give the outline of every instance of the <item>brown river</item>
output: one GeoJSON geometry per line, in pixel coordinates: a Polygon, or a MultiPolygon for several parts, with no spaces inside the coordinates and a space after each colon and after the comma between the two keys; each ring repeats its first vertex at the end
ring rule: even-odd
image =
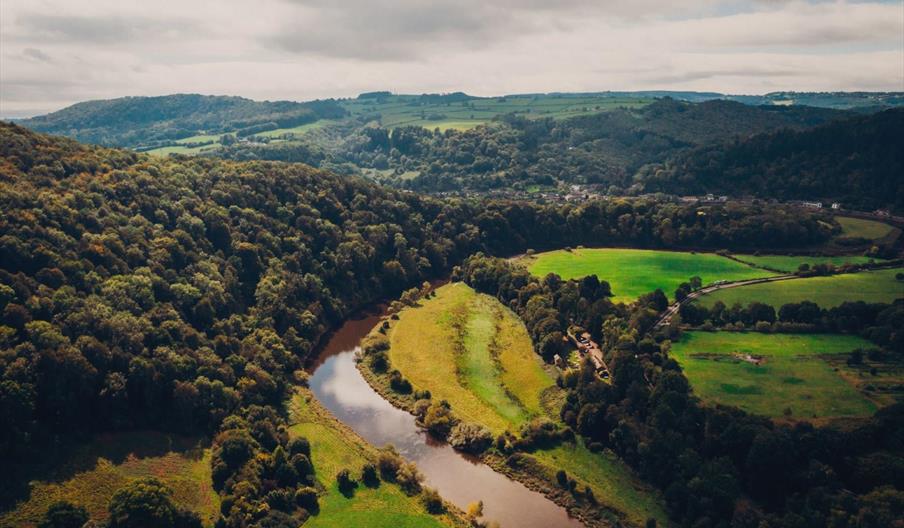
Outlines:
{"type": "Polygon", "coordinates": [[[317,399],[338,418],[375,446],[393,445],[404,458],[415,463],[424,475],[426,484],[438,490],[442,497],[464,510],[470,502],[482,500],[484,504],[484,519],[497,521],[502,527],[539,528],[570,527],[584,528],[579,521],[570,517],[565,510],[542,495],[499,473],[475,459],[457,452],[444,442],[435,440],[416,424],[412,415],[393,406],[370,387],[356,367],[354,356],[361,340],[379,321],[379,314],[349,320],[331,335],[311,371],[310,386],[317,399]]]}

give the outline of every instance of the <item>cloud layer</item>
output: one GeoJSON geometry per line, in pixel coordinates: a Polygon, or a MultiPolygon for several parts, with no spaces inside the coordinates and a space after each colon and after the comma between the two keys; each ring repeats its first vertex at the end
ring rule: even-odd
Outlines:
{"type": "Polygon", "coordinates": [[[242,95],[258,99],[304,99],[352,95],[381,88],[402,92],[463,91],[485,95],[523,92],[667,89],[757,93],[779,90],[904,90],[904,3],[899,1],[709,0],[697,1],[481,0],[296,0],[220,1],[4,0],[0,5],[0,116],[13,117],[45,112],[85,99],[187,92],[242,95]]]}

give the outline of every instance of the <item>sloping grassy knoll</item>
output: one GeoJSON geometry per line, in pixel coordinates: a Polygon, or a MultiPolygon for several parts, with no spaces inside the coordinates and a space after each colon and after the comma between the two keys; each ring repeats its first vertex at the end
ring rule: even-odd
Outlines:
{"type": "Polygon", "coordinates": [[[824,309],[837,306],[847,301],[884,302],[889,303],[904,296],[904,282],[896,280],[895,275],[904,271],[904,267],[819,277],[804,278],[725,289],[700,297],[698,301],[706,306],[712,306],[719,299],[729,307],[738,302],[745,305],[753,300],[772,305],[777,309],[784,304],[806,300],[814,302],[824,309]]]}
{"type": "Polygon", "coordinates": [[[337,420],[319,404],[308,389],[299,388],[290,404],[290,437],[302,436],[308,439],[311,445],[312,460],[319,483],[323,490],[319,498],[319,511],[305,523],[305,527],[315,527],[420,528],[451,526],[464,526],[464,522],[452,512],[437,516],[427,513],[417,496],[409,497],[396,485],[382,482],[376,487],[370,487],[360,484],[349,497],[339,491],[335,476],[340,469],[348,469],[356,479],[360,477],[361,469],[366,462],[376,460],[377,450],[368,444],[349,428],[337,420]]]}
{"type": "Polygon", "coordinates": [[[822,356],[844,357],[855,348],[872,348],[871,343],[857,336],[828,334],[774,334],[730,332],[686,332],[672,347],[670,354],[680,363],[696,394],[705,401],[735,406],[750,412],[767,416],[807,419],[815,418],[871,415],[876,409],[876,405],[843,379],[822,356]]]}
{"type": "Polygon", "coordinates": [[[882,259],[876,259],[859,255],[841,256],[797,256],[775,255],[733,255],[733,257],[744,262],[760,267],[764,267],[788,273],[796,272],[801,264],[807,264],[811,267],[820,264],[830,264],[836,266],[841,266],[847,264],[865,264],[873,261],[882,263],[882,259]]]}
{"type": "Polygon", "coordinates": [[[52,503],[63,500],[85,507],[92,520],[103,521],[109,517],[107,508],[114,493],[134,480],[145,477],[156,477],[172,489],[175,503],[199,514],[205,524],[212,524],[219,512],[220,500],[212,486],[210,462],[210,452],[199,439],[156,432],[131,432],[97,435],[92,442],[76,446],[59,460],[51,459],[45,461],[52,469],[31,482],[28,497],[8,511],[0,514],[0,526],[34,527],[52,503]]]}
{"type": "Polygon", "coordinates": [[[566,279],[595,275],[601,280],[608,281],[614,295],[613,302],[631,302],[641,295],[659,288],[671,299],[677,286],[693,276],[700,276],[704,285],[720,280],[735,281],[770,276],[774,273],[749,266],[715,254],[634,249],[600,248],[590,249],[560,250],[541,253],[525,259],[529,271],[536,276],[544,276],[549,273],[555,273],[566,279]]]}
{"type": "Polygon", "coordinates": [[[515,430],[531,416],[543,414],[538,395],[546,388],[554,385],[553,380],[543,369],[541,361],[535,354],[525,328],[517,317],[490,297],[478,294],[464,284],[454,283],[438,288],[434,297],[421,301],[420,307],[403,310],[389,332],[390,347],[389,356],[390,364],[410,380],[416,390],[429,390],[435,399],[449,401],[456,415],[463,420],[484,425],[497,434],[505,430],[515,430]]]}

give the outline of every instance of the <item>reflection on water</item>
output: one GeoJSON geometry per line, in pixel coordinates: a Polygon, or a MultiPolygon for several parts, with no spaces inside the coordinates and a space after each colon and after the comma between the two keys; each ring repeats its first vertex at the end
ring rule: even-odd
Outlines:
{"type": "Polygon", "coordinates": [[[437,489],[443,497],[464,510],[471,501],[483,500],[485,518],[498,521],[505,527],[548,528],[553,527],[583,527],[578,521],[569,517],[565,510],[544,497],[509,479],[476,460],[458,453],[445,443],[436,441],[415,425],[414,416],[394,407],[373,390],[362,377],[354,362],[354,355],[361,338],[379,321],[379,315],[348,321],[330,338],[313,369],[310,386],[314,394],[326,408],[373,445],[380,446],[391,444],[408,460],[415,462],[425,477],[427,485],[437,489]]]}

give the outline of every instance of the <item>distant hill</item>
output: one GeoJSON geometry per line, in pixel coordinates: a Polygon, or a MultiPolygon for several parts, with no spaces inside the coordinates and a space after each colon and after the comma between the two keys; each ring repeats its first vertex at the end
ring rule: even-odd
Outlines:
{"type": "Polygon", "coordinates": [[[830,122],[807,130],[781,130],[757,135],[746,139],[708,145],[681,154],[664,165],[650,168],[641,178],[646,188],[679,194],[718,192],[785,199],[836,200],[851,208],[870,209],[882,207],[904,212],[904,109],[893,109],[874,114],[830,122]]]}
{"type": "Polygon", "coordinates": [[[177,94],[157,97],[127,97],[115,99],[82,102],[46,115],[20,121],[19,124],[38,131],[69,136],[80,141],[110,146],[124,146],[133,147],[182,138],[198,134],[211,134],[240,131],[254,127],[264,129],[295,126],[325,118],[337,118],[345,115],[345,111],[332,100],[301,103],[288,101],[260,102],[233,96],[209,96],[194,94],[177,94]]]}
{"type": "Polygon", "coordinates": [[[569,118],[539,117],[533,114],[521,113],[498,116],[491,126],[480,126],[465,130],[448,130],[437,133],[416,125],[392,128],[367,126],[346,132],[342,141],[311,135],[272,145],[236,144],[222,151],[219,155],[240,159],[254,158],[300,160],[345,172],[362,170],[385,183],[423,191],[482,190],[576,183],[613,185],[623,190],[633,185],[633,175],[646,164],[664,162],[679,153],[704,145],[781,129],[803,129],[848,116],[844,111],[809,107],[751,106],[731,101],[717,100],[695,103],[666,98],[635,107],[619,107],[569,118]]]}

